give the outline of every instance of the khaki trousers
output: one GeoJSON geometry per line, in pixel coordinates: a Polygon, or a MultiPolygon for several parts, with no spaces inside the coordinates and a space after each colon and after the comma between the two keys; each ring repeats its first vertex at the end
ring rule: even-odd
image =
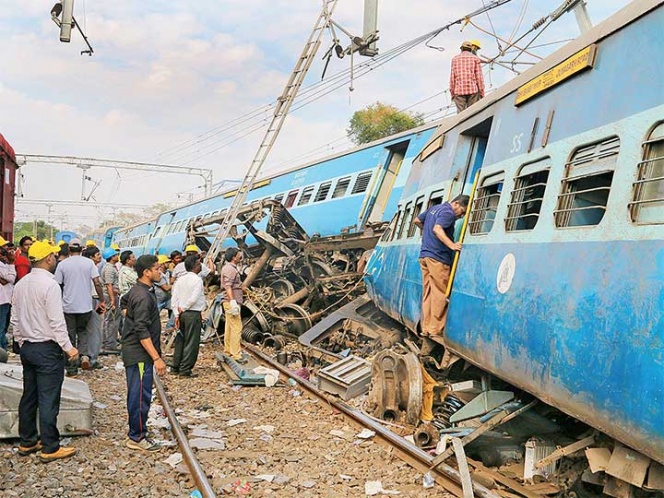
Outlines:
{"type": "Polygon", "coordinates": [[[477,102],[482,98],[479,92],[474,94],[466,95],[460,95],[454,96],[452,100],[455,104],[457,108],[457,112],[460,113],[471,105],[477,102]]]}
{"type": "Polygon", "coordinates": [[[423,335],[441,335],[445,324],[447,302],[446,291],[450,276],[451,266],[440,262],[432,258],[420,258],[419,260],[422,273],[423,283],[422,306],[421,328],[423,335]]]}
{"type": "Polygon", "coordinates": [[[229,356],[235,359],[241,358],[241,342],[242,320],[240,315],[236,316],[230,313],[230,302],[223,302],[223,306],[225,314],[224,348],[224,353],[229,356]]]}

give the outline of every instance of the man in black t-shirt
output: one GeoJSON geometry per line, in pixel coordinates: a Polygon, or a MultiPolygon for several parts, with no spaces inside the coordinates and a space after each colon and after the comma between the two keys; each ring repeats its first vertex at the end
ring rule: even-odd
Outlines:
{"type": "Polygon", "coordinates": [[[166,374],[166,366],[161,357],[160,339],[161,327],[154,287],[154,283],[161,280],[161,272],[157,257],[150,255],[140,256],[134,265],[138,278],[136,284],[121,298],[121,307],[126,313],[122,336],[122,359],[125,367],[127,379],[127,407],[129,418],[129,429],[126,447],[152,452],[159,450],[159,446],[147,437],[147,422],[151,399],[153,379],[153,366],[159,375],[166,374]]]}

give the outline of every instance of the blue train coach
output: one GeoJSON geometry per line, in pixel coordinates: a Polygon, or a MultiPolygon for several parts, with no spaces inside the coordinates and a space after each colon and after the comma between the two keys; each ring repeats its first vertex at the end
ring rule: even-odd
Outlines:
{"type": "Polygon", "coordinates": [[[418,258],[420,236],[412,221],[429,203],[449,199],[460,193],[471,193],[474,178],[478,178],[450,298],[447,322],[441,341],[449,352],[534,395],[659,463],[664,463],[664,189],[664,67],[660,62],[664,49],[662,0],[637,0],[461,114],[443,123],[415,161],[401,198],[399,211],[368,263],[367,287],[377,307],[417,332],[422,288],[418,258]]]}
{"type": "MultiPolygon", "coordinates": [[[[437,123],[430,123],[420,127],[272,175],[264,177],[257,181],[247,197],[247,202],[272,199],[282,202],[307,232],[323,236],[339,234],[343,229],[360,230],[369,222],[388,221],[396,209],[398,200],[409,173],[413,159],[437,127],[437,123]]],[[[162,213],[155,219],[130,227],[118,229],[112,238],[123,249],[130,249],[136,254],[168,254],[174,250],[182,250],[186,243],[186,229],[192,221],[203,220],[222,213],[229,207],[237,190],[229,190],[217,195],[162,213]]]]}

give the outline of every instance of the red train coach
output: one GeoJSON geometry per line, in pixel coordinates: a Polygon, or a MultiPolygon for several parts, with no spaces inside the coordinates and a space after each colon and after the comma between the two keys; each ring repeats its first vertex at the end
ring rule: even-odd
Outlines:
{"type": "Polygon", "coordinates": [[[11,241],[13,237],[14,223],[15,188],[16,183],[17,165],[14,150],[0,133],[0,179],[2,186],[0,189],[0,235],[7,240],[11,241]]]}

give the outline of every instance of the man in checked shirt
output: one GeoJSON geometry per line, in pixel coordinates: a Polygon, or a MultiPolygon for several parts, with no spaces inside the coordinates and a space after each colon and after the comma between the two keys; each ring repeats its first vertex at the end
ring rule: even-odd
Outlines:
{"type": "Polygon", "coordinates": [[[453,57],[451,64],[450,83],[450,93],[459,113],[471,105],[477,102],[484,97],[484,83],[480,57],[474,54],[480,49],[480,43],[476,40],[462,42],[461,48],[461,53],[453,57]]]}

